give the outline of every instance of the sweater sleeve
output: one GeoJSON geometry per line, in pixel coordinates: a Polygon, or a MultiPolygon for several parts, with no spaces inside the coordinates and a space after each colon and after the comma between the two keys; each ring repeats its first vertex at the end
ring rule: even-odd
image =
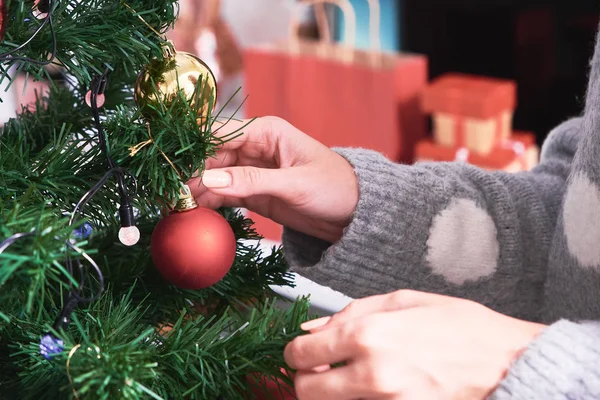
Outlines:
{"type": "Polygon", "coordinates": [[[512,367],[506,377],[494,393],[490,396],[490,400],[517,400],[536,399],[559,400],[575,399],[582,400],[600,399],[600,326],[600,322],[587,322],[577,323],[561,320],[545,329],[538,339],[534,341],[512,367]]]}
{"type": "Polygon", "coordinates": [[[543,148],[540,163],[533,171],[520,173],[488,172],[464,163],[426,163],[409,166],[392,163],[377,152],[361,149],[334,149],[353,165],[358,178],[360,195],[356,211],[341,240],[334,245],[286,228],[283,235],[284,252],[292,270],[309,279],[355,298],[407,288],[471,299],[509,315],[530,320],[538,320],[550,244],[570,167],[579,139],[580,118],[575,118],[565,122],[551,132],[543,148]]]}

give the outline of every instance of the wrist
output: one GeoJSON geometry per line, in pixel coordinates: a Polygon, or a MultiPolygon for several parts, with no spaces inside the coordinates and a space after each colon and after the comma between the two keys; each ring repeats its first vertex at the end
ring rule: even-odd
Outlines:
{"type": "MultiPolygon", "coordinates": [[[[541,334],[547,326],[542,324],[522,321],[524,325],[522,330],[522,339],[513,349],[509,358],[509,360],[503,372],[501,380],[505,379],[515,364],[521,359],[528,348],[541,334]]],[[[499,386],[500,381],[497,386],[499,386]]]]}
{"type": "Polygon", "coordinates": [[[523,321],[524,325],[523,326],[523,340],[520,345],[519,344],[513,352],[511,360],[511,366],[522,357],[523,354],[531,344],[533,342],[536,340],[547,326],[543,324],[523,321]]]}
{"type": "Polygon", "coordinates": [[[343,222],[338,224],[329,222],[324,222],[320,221],[316,224],[320,225],[316,227],[314,236],[319,239],[323,240],[329,243],[334,244],[340,241],[344,234],[345,229],[349,226],[351,220],[350,218],[347,222],[343,222]]]}

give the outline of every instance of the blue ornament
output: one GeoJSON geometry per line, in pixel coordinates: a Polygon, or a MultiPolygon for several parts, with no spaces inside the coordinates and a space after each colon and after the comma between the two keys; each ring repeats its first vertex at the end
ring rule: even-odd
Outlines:
{"type": "Polygon", "coordinates": [[[87,222],[86,221],[83,225],[74,230],[74,234],[77,239],[81,240],[88,239],[91,235],[93,231],[93,228],[91,224],[87,222]]]}
{"type": "Polygon", "coordinates": [[[64,347],[64,342],[61,340],[49,334],[43,336],[40,342],[40,352],[42,356],[48,360],[50,360],[52,356],[57,354],[63,351],[64,347]]]}

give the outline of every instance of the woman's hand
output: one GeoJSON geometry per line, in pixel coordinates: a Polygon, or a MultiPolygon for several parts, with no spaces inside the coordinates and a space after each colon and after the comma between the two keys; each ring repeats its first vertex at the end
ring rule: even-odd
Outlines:
{"type": "Polygon", "coordinates": [[[299,400],[403,399],[408,400],[484,399],[494,391],[512,364],[545,326],[507,317],[472,301],[413,291],[398,291],[393,293],[358,300],[330,319],[326,318],[307,322],[303,327],[312,333],[294,339],[285,349],[285,358],[290,367],[299,370],[294,381],[299,400]],[[335,363],[344,363],[342,367],[328,368],[335,363]]]}
{"type": "MultiPolygon", "coordinates": [[[[243,207],[262,215],[288,227],[333,243],[341,237],[343,230],[350,222],[358,201],[358,183],[352,166],[342,157],[281,119],[267,117],[255,120],[243,129],[243,135],[227,143],[218,151],[216,159],[207,159],[207,168],[202,177],[192,180],[189,185],[199,204],[206,207],[217,208],[222,206],[243,207]]],[[[241,128],[246,122],[230,121],[215,134],[224,136],[241,128]]]]}

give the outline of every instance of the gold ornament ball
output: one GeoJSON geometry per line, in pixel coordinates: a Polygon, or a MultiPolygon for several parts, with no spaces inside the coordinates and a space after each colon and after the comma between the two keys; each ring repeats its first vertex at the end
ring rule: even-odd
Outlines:
{"type": "Polygon", "coordinates": [[[152,114],[152,109],[159,109],[161,102],[168,108],[176,97],[179,91],[183,92],[191,107],[198,109],[198,115],[203,118],[213,111],[217,100],[217,85],[216,80],[210,68],[199,58],[192,54],[184,52],[177,52],[159,60],[154,60],[142,70],[137,79],[134,92],[135,100],[148,117],[152,114]],[[197,89],[204,89],[204,94],[196,94],[197,89]],[[201,101],[205,104],[196,104],[197,100],[201,101]]]}

